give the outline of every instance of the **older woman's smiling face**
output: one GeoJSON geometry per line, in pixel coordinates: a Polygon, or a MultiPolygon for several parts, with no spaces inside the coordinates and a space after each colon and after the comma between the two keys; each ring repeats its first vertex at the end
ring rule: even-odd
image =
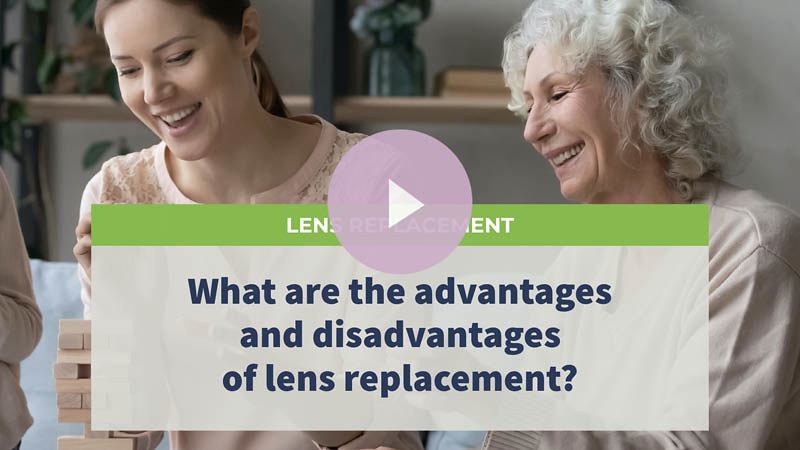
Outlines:
{"type": "Polygon", "coordinates": [[[529,111],[524,136],[552,166],[560,183],[562,195],[567,199],[580,202],[595,203],[620,201],[627,187],[632,187],[630,177],[632,168],[624,163],[617,150],[620,138],[606,101],[606,83],[603,75],[598,69],[590,68],[581,75],[567,72],[557,51],[550,47],[540,45],[535,47],[529,57],[524,80],[524,93],[529,111]]]}

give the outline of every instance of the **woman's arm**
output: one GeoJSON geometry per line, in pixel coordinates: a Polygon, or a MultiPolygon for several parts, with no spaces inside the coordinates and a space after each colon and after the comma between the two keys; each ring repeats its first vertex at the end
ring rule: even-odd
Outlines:
{"type": "Polygon", "coordinates": [[[34,298],[29,262],[18,221],[16,209],[3,172],[0,169],[0,256],[0,308],[0,361],[10,364],[17,364],[33,352],[42,335],[42,316],[34,298]]]}
{"type": "MultiPolygon", "coordinates": [[[[79,212],[78,224],[76,228],[76,244],[72,250],[79,264],[78,275],[81,287],[81,297],[84,307],[84,319],[91,319],[91,208],[92,204],[100,203],[101,181],[102,172],[98,172],[89,182],[85,188],[82,197],[79,212]]],[[[156,448],[163,438],[164,433],[160,431],[150,431],[146,432],[121,432],[136,438],[137,450],[152,450],[156,448]]]]}
{"type": "Polygon", "coordinates": [[[91,319],[91,207],[93,204],[100,203],[100,194],[102,186],[101,171],[88,182],[82,195],[79,211],[78,222],[76,229],[76,243],[73,249],[73,253],[79,263],[78,270],[78,276],[81,287],[81,297],[84,307],[84,319],[91,319]]]}

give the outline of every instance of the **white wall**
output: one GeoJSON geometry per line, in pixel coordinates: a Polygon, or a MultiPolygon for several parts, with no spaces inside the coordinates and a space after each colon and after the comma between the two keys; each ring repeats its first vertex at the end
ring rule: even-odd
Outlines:
{"type": "MultiPolygon", "coordinates": [[[[731,33],[738,46],[734,55],[734,81],[741,92],[744,108],[738,118],[742,143],[750,162],[735,181],[741,185],[754,188],[800,211],[800,153],[795,148],[800,139],[800,60],[800,54],[795,47],[800,37],[795,19],[800,13],[800,5],[793,0],[775,0],[767,6],[738,0],[691,0],[714,21],[731,33]]],[[[391,128],[412,128],[431,134],[445,143],[460,157],[470,176],[476,202],[562,202],[552,171],[522,139],[522,125],[469,126],[383,123],[363,126],[351,131],[371,132],[391,128]]],[[[503,36],[529,2],[525,0],[435,0],[432,15],[419,29],[417,42],[426,55],[429,86],[434,74],[449,64],[499,65],[503,36]]],[[[50,227],[54,259],[69,260],[74,239],[73,233],[81,191],[93,172],[80,169],[82,152],[90,142],[106,137],[127,136],[131,144],[139,147],[151,144],[155,139],[143,126],[133,123],[109,122],[105,123],[61,122],[50,127],[49,141],[51,184],[54,199],[50,227]]],[[[262,21],[262,51],[282,92],[289,94],[305,94],[311,90],[311,0],[256,0],[262,21]]],[[[353,43],[359,53],[351,56],[354,89],[359,83],[362,43],[353,43]]]]}
{"type": "Polygon", "coordinates": [[[730,35],[734,43],[732,55],[732,83],[739,96],[737,122],[740,143],[743,149],[742,160],[745,169],[733,179],[739,185],[754,188],[774,199],[800,212],[800,74],[800,28],[797,20],[800,15],[800,4],[795,0],[773,0],[769,2],[755,2],[739,0],[691,0],[684,3],[702,12],[705,18],[730,35]]]}

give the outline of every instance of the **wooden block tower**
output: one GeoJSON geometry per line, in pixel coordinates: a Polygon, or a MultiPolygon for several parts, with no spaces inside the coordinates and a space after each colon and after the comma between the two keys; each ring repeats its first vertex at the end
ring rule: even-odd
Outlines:
{"type": "Polygon", "coordinates": [[[58,450],[136,450],[137,446],[136,438],[123,432],[111,431],[92,431],[91,423],[91,322],[87,320],[69,319],[61,319],[59,325],[58,348],[56,362],[53,369],[55,380],[59,423],[84,423],[84,436],[63,436],[58,439],[58,450]]]}

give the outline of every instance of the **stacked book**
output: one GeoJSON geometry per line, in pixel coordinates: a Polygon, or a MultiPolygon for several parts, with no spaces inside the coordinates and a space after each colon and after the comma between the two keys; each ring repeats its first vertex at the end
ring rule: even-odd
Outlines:
{"type": "Polygon", "coordinates": [[[509,92],[505,86],[502,69],[498,68],[488,67],[455,66],[446,68],[435,77],[435,94],[442,97],[464,97],[469,98],[484,97],[509,97],[509,92]]]}
{"type": "MultiPolygon", "coordinates": [[[[94,431],[91,427],[91,322],[86,320],[62,319],[59,324],[58,349],[54,372],[59,423],[84,423],[84,436],[63,436],[58,439],[58,450],[136,450],[136,438],[130,434],[114,431],[94,431]]],[[[96,404],[103,399],[94,399],[96,404]]]]}

